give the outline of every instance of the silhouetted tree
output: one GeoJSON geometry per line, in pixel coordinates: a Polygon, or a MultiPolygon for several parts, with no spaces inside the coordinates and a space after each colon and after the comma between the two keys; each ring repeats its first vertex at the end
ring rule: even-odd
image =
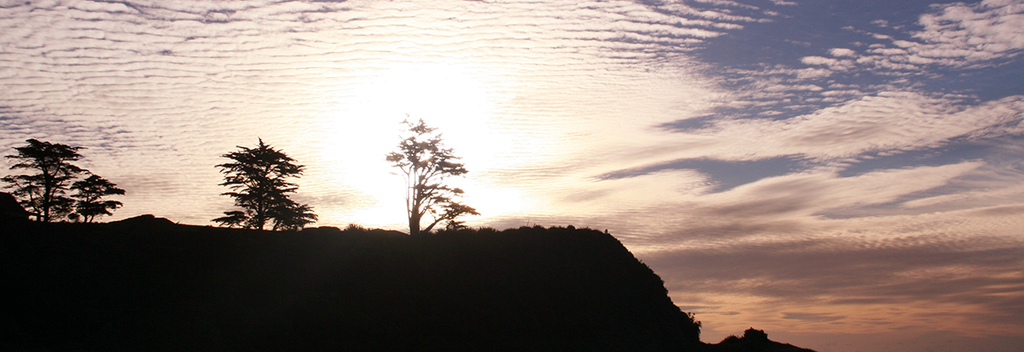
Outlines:
{"type": "Polygon", "coordinates": [[[120,201],[102,200],[103,197],[113,195],[125,195],[125,190],[119,188],[113,183],[97,175],[92,175],[81,181],[77,181],[72,184],[71,189],[78,191],[71,197],[76,200],[75,205],[75,212],[68,215],[73,220],[81,216],[82,220],[87,223],[91,222],[95,217],[105,215],[112,215],[112,212],[123,205],[120,201]]]}
{"type": "Polygon", "coordinates": [[[450,202],[445,205],[441,216],[442,220],[446,221],[446,230],[458,230],[467,228],[463,222],[456,219],[464,215],[480,215],[474,208],[455,202],[450,202]]]}
{"type": "Polygon", "coordinates": [[[18,162],[9,168],[12,170],[19,169],[33,170],[37,173],[26,175],[6,175],[2,180],[8,184],[5,188],[13,189],[12,194],[19,199],[19,203],[34,216],[37,221],[48,222],[62,219],[73,210],[74,199],[66,196],[69,186],[74,179],[87,171],[70,163],[83,157],[77,152],[83,147],[73,147],[63,144],[55,144],[34,139],[27,139],[28,146],[16,147],[18,155],[7,155],[6,158],[14,159],[18,162]]]}
{"type": "Polygon", "coordinates": [[[289,205],[274,209],[273,215],[274,219],[274,230],[300,230],[304,225],[317,221],[317,216],[313,213],[312,209],[309,205],[293,203],[289,205]]]}
{"type": "Polygon", "coordinates": [[[468,172],[462,163],[455,162],[460,158],[453,155],[453,150],[444,147],[441,135],[433,132],[437,129],[427,126],[421,118],[417,123],[403,121],[411,135],[398,144],[399,151],[388,154],[386,158],[393,166],[401,169],[405,177],[407,189],[407,211],[410,235],[416,235],[422,232],[429,232],[434,226],[443,221],[458,225],[455,219],[461,215],[472,214],[479,215],[474,208],[454,202],[453,198],[459,196],[464,192],[460,189],[450,187],[443,182],[448,176],[459,176],[468,172]],[[424,229],[420,230],[420,222],[425,215],[429,215],[433,221],[424,229]]]}
{"type": "Polygon", "coordinates": [[[268,222],[272,222],[274,230],[299,229],[317,219],[310,206],[305,204],[299,204],[290,199],[289,194],[297,191],[297,185],[286,180],[292,177],[300,177],[305,166],[295,164],[294,159],[266,144],[260,139],[257,148],[249,148],[238,146],[239,150],[221,156],[232,160],[232,162],[217,165],[225,175],[225,181],[219,185],[230,187],[234,191],[222,193],[235,199],[235,206],[243,207],[243,211],[226,211],[225,216],[212,220],[230,227],[236,226],[253,229],[263,229],[268,222]]]}

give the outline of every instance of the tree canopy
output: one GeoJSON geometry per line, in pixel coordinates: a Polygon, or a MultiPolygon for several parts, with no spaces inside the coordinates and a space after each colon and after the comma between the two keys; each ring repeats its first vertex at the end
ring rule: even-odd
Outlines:
{"type": "Polygon", "coordinates": [[[237,146],[240,150],[221,155],[232,162],[217,165],[225,176],[225,181],[219,185],[230,187],[231,191],[222,194],[234,198],[234,204],[244,210],[224,211],[225,216],[212,220],[228,227],[236,226],[253,229],[264,229],[267,224],[272,224],[273,230],[299,229],[308,224],[316,221],[317,217],[308,204],[298,204],[288,196],[296,191],[299,187],[287,179],[301,177],[305,166],[295,164],[293,159],[283,152],[268,145],[261,140],[255,148],[237,146]]]}
{"type": "Polygon", "coordinates": [[[28,145],[14,148],[19,153],[5,157],[18,161],[9,169],[14,170],[20,169],[29,170],[36,172],[28,175],[6,175],[2,180],[8,184],[6,188],[13,189],[12,194],[19,199],[19,203],[38,221],[48,222],[62,220],[74,210],[75,200],[66,195],[72,182],[80,175],[89,172],[71,163],[83,157],[77,152],[83,147],[73,147],[68,145],[28,139],[28,145]]]}
{"type": "Polygon", "coordinates": [[[399,142],[398,151],[387,154],[386,160],[403,172],[407,188],[406,201],[410,235],[431,231],[435,226],[443,221],[447,221],[449,229],[464,226],[456,219],[461,216],[470,214],[480,215],[474,208],[458,203],[454,199],[462,195],[463,190],[445,185],[445,179],[452,176],[461,176],[468,172],[462,163],[456,162],[459,158],[454,155],[453,149],[444,147],[442,136],[421,119],[416,123],[403,121],[410,135],[399,142]],[[433,221],[421,230],[421,220],[427,215],[433,221]]]}
{"type": "Polygon", "coordinates": [[[74,182],[70,187],[77,192],[71,196],[76,200],[75,212],[69,215],[77,217],[80,216],[84,222],[91,223],[96,216],[112,215],[112,212],[123,205],[120,201],[102,200],[103,197],[111,195],[124,195],[126,190],[116,187],[116,184],[96,175],[92,175],[84,180],[74,182]]]}

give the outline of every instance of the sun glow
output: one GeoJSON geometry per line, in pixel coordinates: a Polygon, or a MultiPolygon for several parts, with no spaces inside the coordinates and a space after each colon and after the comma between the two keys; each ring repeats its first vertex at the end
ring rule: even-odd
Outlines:
{"type": "MultiPolygon", "coordinates": [[[[347,83],[349,87],[335,94],[336,107],[325,112],[321,119],[324,123],[320,161],[326,165],[324,176],[333,184],[342,185],[356,200],[348,202],[347,211],[322,217],[320,223],[327,225],[342,225],[349,222],[378,227],[405,228],[405,203],[402,176],[384,160],[384,156],[395,149],[402,133],[400,121],[422,119],[442,133],[446,145],[455,150],[470,171],[465,178],[450,179],[450,185],[465,189],[464,203],[476,208],[486,217],[515,213],[521,205],[521,195],[514,189],[502,188],[500,184],[484,177],[482,171],[507,167],[512,160],[493,157],[509,147],[511,137],[498,122],[499,109],[509,76],[500,70],[485,69],[464,63],[396,63],[360,76],[347,83]]],[[[479,216],[465,219],[472,223],[479,216]]]]}

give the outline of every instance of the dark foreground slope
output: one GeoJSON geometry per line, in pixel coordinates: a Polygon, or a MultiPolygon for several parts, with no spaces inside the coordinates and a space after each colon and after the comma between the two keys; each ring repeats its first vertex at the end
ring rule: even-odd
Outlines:
{"type": "Polygon", "coordinates": [[[514,230],[449,233],[415,238],[386,232],[325,228],[281,233],[178,225],[162,219],[138,218],[111,224],[44,224],[24,222],[3,225],[10,230],[0,235],[0,276],[7,299],[0,303],[0,350],[348,350],[680,351],[709,349],[698,341],[699,326],[672,304],[660,279],[611,236],[590,230],[526,228],[514,230]]]}

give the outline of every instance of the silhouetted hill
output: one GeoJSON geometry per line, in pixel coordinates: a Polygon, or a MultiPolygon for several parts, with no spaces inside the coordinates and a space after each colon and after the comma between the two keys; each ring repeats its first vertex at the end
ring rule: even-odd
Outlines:
{"type": "Polygon", "coordinates": [[[318,228],[295,232],[272,232],[179,225],[158,217],[144,216],[106,224],[52,224],[18,221],[2,225],[10,230],[0,235],[0,278],[6,287],[0,324],[0,350],[261,350],[570,351],[667,351],[720,350],[698,342],[699,325],[673,305],[659,277],[610,235],[591,230],[567,228],[524,228],[501,231],[481,230],[412,237],[385,230],[318,228]]]}

